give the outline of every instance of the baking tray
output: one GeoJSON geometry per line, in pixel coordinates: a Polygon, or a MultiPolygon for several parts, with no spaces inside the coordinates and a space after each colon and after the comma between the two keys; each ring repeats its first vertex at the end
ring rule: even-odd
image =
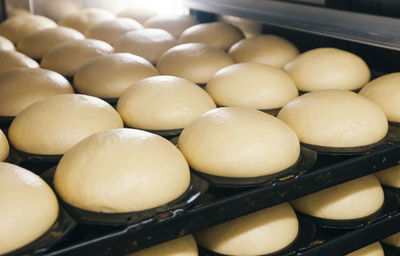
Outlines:
{"type": "Polygon", "coordinates": [[[13,120],[16,117],[14,116],[0,116],[0,129],[5,130],[7,130],[11,124],[13,120]]]}
{"type": "Polygon", "coordinates": [[[139,128],[131,127],[127,126],[127,128],[138,129],[152,133],[159,135],[170,140],[171,139],[180,135],[183,130],[183,128],[178,129],[160,130],[152,130],[139,128]]]}

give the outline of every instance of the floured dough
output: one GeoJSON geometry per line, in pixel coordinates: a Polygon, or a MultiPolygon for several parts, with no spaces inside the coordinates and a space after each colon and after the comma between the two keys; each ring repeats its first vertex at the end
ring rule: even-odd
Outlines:
{"type": "Polygon", "coordinates": [[[136,7],[127,8],[123,10],[116,15],[119,17],[125,17],[133,19],[141,23],[142,24],[150,18],[157,15],[157,12],[156,12],[150,8],[149,8],[145,6],[134,6],[136,7]]]}
{"type": "Polygon", "coordinates": [[[347,255],[348,256],[384,256],[385,254],[383,249],[380,243],[379,242],[375,242],[375,243],[369,245],[347,255]]]}
{"type": "Polygon", "coordinates": [[[188,28],[194,25],[198,24],[198,22],[195,17],[188,15],[161,15],[150,18],[142,25],[147,28],[157,28],[165,30],[170,33],[177,38],[179,38],[183,31],[188,28]]]}
{"type": "Polygon", "coordinates": [[[400,188],[400,165],[395,165],[397,166],[394,166],[376,173],[375,174],[375,175],[381,184],[392,187],[399,188],[400,188]]]}
{"type": "Polygon", "coordinates": [[[37,62],[23,54],[19,52],[15,51],[0,51],[0,74],[11,70],[17,68],[39,68],[39,64],[37,62]]]}
{"type": "Polygon", "coordinates": [[[8,141],[5,135],[1,129],[0,132],[0,162],[5,160],[8,156],[9,152],[9,146],[8,141]]]}
{"type": "Polygon", "coordinates": [[[6,51],[10,51],[15,50],[14,44],[9,40],[6,38],[2,36],[0,36],[0,49],[1,51],[5,50],[6,51]]]}

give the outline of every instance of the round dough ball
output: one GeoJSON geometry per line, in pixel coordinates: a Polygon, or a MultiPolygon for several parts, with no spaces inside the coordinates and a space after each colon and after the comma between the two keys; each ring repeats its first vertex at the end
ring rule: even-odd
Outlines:
{"type": "Polygon", "coordinates": [[[376,173],[375,174],[375,175],[381,184],[392,187],[399,188],[400,188],[400,165],[396,165],[396,166],[391,167],[376,173]]]}
{"type": "Polygon", "coordinates": [[[6,38],[2,36],[0,36],[0,51],[10,51],[15,50],[14,44],[9,40],[6,38]]]}
{"type": "Polygon", "coordinates": [[[50,19],[43,16],[35,15],[18,15],[10,18],[6,20],[0,24],[0,35],[6,37],[15,44],[22,38],[27,35],[34,32],[44,29],[49,28],[55,27],[58,25],[50,19]]]}
{"type": "Polygon", "coordinates": [[[126,256],[198,256],[197,243],[192,235],[186,235],[186,236],[169,241],[162,243],[146,249],[141,250],[135,253],[126,256]]]}
{"type": "Polygon", "coordinates": [[[371,215],[380,209],[384,201],[384,194],[381,186],[375,176],[369,175],[340,184],[302,197],[291,202],[292,206],[297,210],[308,215],[320,218],[336,220],[347,220],[361,218],[371,215]]]}
{"type": "Polygon", "coordinates": [[[398,247],[400,248],[400,232],[399,232],[395,234],[385,238],[385,239],[382,240],[383,243],[393,246],[398,247]]]}
{"type": "Polygon", "coordinates": [[[301,142],[313,145],[331,147],[355,147],[369,145],[380,141],[386,136],[388,129],[388,123],[384,113],[380,110],[378,106],[364,97],[353,92],[341,90],[329,90],[308,93],[301,96],[288,103],[278,114],[278,118],[286,123],[295,130],[301,142]]]}
{"type": "Polygon", "coordinates": [[[0,132],[0,162],[4,161],[8,156],[9,152],[9,146],[8,141],[5,135],[1,129],[0,132]]]}
{"type": "Polygon", "coordinates": [[[175,37],[166,31],[161,29],[157,29],[147,28],[149,29],[144,29],[132,31],[125,34],[115,41],[114,47],[116,52],[128,52],[142,57],[149,61],[150,63],[155,64],[159,58],[164,52],[173,47],[178,43],[175,37]]]}
{"type": "Polygon", "coordinates": [[[295,58],[299,53],[299,52],[296,46],[287,40],[281,37],[274,35],[260,35],[244,39],[234,44],[229,50],[229,55],[233,58],[235,62],[249,62],[265,64],[273,66],[279,68],[283,68],[285,64],[295,58]]]}
{"type": "Polygon", "coordinates": [[[84,36],[79,32],[73,29],[65,27],[55,27],[41,30],[30,34],[24,37],[19,41],[17,45],[17,49],[21,52],[32,58],[41,59],[49,50],[63,42],[73,40],[84,39],[84,36]]]}
{"type": "Polygon", "coordinates": [[[118,98],[131,84],[135,82],[151,76],[155,76],[159,74],[155,67],[153,65],[143,58],[129,53],[117,53],[104,56],[98,57],[80,67],[74,77],[74,87],[81,93],[91,95],[103,98],[118,98]]]}
{"type": "Polygon", "coordinates": [[[38,238],[48,230],[54,223],[58,216],[58,204],[56,196],[49,186],[37,175],[25,169],[9,163],[0,162],[0,203],[1,207],[0,216],[0,254],[4,254],[15,250],[28,244],[38,238]]]}
{"type": "Polygon", "coordinates": [[[137,21],[142,24],[150,18],[157,15],[157,12],[147,6],[147,8],[144,4],[144,6],[136,6],[132,8],[127,8],[123,10],[116,15],[119,17],[124,17],[133,19],[137,21]]]}
{"type": "Polygon", "coordinates": [[[212,22],[210,23],[206,23],[198,24],[188,28],[182,33],[178,43],[184,44],[187,43],[202,43],[207,44],[211,46],[222,48],[223,50],[227,50],[235,43],[239,41],[245,37],[241,30],[233,25],[227,23],[219,22],[212,22]]]}
{"type": "Polygon", "coordinates": [[[294,82],[286,73],[279,69],[268,65],[255,63],[239,63],[224,68],[217,72],[207,84],[206,89],[218,106],[235,106],[250,107],[258,109],[273,109],[282,107],[298,96],[297,88],[294,82]]]}
{"type": "Polygon", "coordinates": [[[353,90],[359,89],[369,81],[371,75],[368,67],[364,60],[352,53],[343,50],[332,48],[317,48],[301,54],[293,60],[285,65],[284,70],[292,77],[300,91],[315,91],[332,89],[353,90]]]}
{"type": "Polygon", "coordinates": [[[378,242],[376,242],[360,249],[349,254],[346,255],[348,256],[384,256],[385,254],[383,249],[380,243],[378,242]]]}
{"type": "Polygon", "coordinates": [[[190,173],[188,165],[184,157],[172,143],[160,136],[140,130],[123,128],[105,131],[92,135],[75,146],[64,155],[57,167],[54,178],[55,189],[64,201],[71,205],[83,209],[98,212],[117,213],[146,210],[165,204],[177,198],[186,191],[190,183],[190,173]]]}
{"type": "Polygon", "coordinates": [[[42,59],[41,64],[42,68],[46,68],[57,72],[65,76],[73,76],[78,69],[84,64],[97,57],[102,56],[109,54],[113,52],[113,47],[106,43],[99,40],[89,39],[83,40],[75,40],[64,42],[51,49],[42,59]]]}
{"type": "Polygon", "coordinates": [[[63,154],[80,141],[89,136],[95,133],[106,130],[123,127],[122,121],[119,115],[109,104],[104,101],[94,97],[84,95],[70,94],[63,94],[50,97],[44,100],[35,103],[29,106],[16,117],[11,124],[8,134],[10,142],[15,148],[21,151],[35,154],[52,155],[63,154]]]}
{"type": "Polygon", "coordinates": [[[83,9],[77,12],[69,14],[65,16],[59,21],[58,25],[72,28],[82,33],[82,34],[86,34],[89,28],[94,25],[105,21],[114,19],[116,16],[109,11],[103,9],[93,8],[86,8],[88,9],[83,9]]]}
{"type": "Polygon", "coordinates": [[[137,128],[151,130],[166,130],[183,128],[202,114],[217,107],[209,95],[201,88],[192,82],[185,79],[171,76],[155,76],[137,82],[130,86],[121,96],[118,102],[117,109],[126,125],[137,128]]]}
{"type": "Polygon", "coordinates": [[[280,250],[284,248],[294,241],[297,236],[299,230],[297,217],[290,205],[286,203],[284,203],[237,218],[212,227],[195,234],[196,239],[201,246],[211,251],[226,255],[242,256],[243,255],[260,255],[269,254],[280,250]]]}
{"type": "Polygon", "coordinates": [[[194,25],[198,24],[198,22],[195,17],[188,15],[161,15],[150,18],[143,25],[147,28],[155,28],[162,29],[170,33],[177,38],[179,38],[183,31],[188,28],[194,25]]]}
{"type": "Polygon", "coordinates": [[[387,117],[389,121],[396,122],[400,122],[400,73],[393,73],[378,78],[370,82],[362,88],[359,94],[369,99],[375,103],[383,110],[387,117]]]}
{"type": "Polygon", "coordinates": [[[25,67],[26,68],[39,68],[39,64],[37,62],[23,54],[16,51],[0,51],[0,73],[3,73],[11,70],[17,68],[25,67]]]}
{"type": "Polygon", "coordinates": [[[217,176],[241,178],[242,177],[257,177],[276,173],[285,169],[295,164],[299,157],[300,151],[299,141],[294,131],[284,123],[271,115],[249,108],[225,107],[209,111],[185,127],[179,138],[178,145],[179,148],[185,156],[190,166],[198,171],[217,176]]]}
{"type": "Polygon", "coordinates": [[[42,69],[19,68],[0,74],[0,116],[16,116],[23,110],[30,105],[38,101],[48,97],[60,94],[74,93],[71,84],[63,76],[53,71],[42,69]]]}
{"type": "Polygon", "coordinates": [[[227,66],[234,64],[233,60],[223,50],[205,44],[193,43],[176,46],[165,52],[159,59],[157,63],[157,68],[162,75],[170,75],[185,78],[196,83],[207,83],[217,71],[227,66]]]}

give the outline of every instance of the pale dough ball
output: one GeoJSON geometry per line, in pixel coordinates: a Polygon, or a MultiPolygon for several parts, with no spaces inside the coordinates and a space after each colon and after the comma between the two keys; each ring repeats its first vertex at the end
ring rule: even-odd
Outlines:
{"type": "Polygon", "coordinates": [[[41,64],[42,68],[46,68],[57,72],[65,76],[73,76],[78,69],[84,64],[97,57],[102,56],[109,54],[113,52],[113,47],[106,43],[99,40],[89,39],[83,40],[75,40],[64,42],[51,49],[42,59],[41,64]]]}
{"type": "Polygon", "coordinates": [[[121,96],[118,102],[117,109],[126,125],[137,128],[151,130],[163,130],[183,128],[202,114],[217,107],[209,95],[202,89],[194,83],[186,79],[170,76],[156,76],[142,80],[131,85],[121,96]]]}
{"type": "Polygon", "coordinates": [[[179,138],[178,146],[186,158],[190,166],[198,171],[217,176],[232,177],[257,177],[276,173],[285,169],[295,164],[299,157],[300,151],[299,141],[294,131],[284,123],[271,115],[249,108],[225,107],[209,111],[185,127],[179,138]]]}
{"type": "Polygon", "coordinates": [[[18,15],[10,18],[6,20],[0,24],[0,35],[6,37],[15,44],[23,37],[29,34],[40,30],[58,26],[55,22],[50,19],[43,16],[35,15],[18,15]]]}
{"type": "Polygon", "coordinates": [[[15,51],[0,51],[0,73],[3,73],[11,70],[17,68],[39,68],[39,64],[37,62],[23,54],[19,52],[15,51]]]}
{"type": "Polygon", "coordinates": [[[157,68],[162,75],[170,75],[185,78],[196,83],[207,83],[217,71],[227,66],[234,64],[233,60],[221,49],[204,44],[193,43],[176,46],[165,52],[159,59],[157,63],[157,68]]]}
{"type": "Polygon", "coordinates": [[[82,8],[83,4],[83,2],[79,0],[54,0],[50,1],[46,0],[35,0],[34,3],[34,11],[52,19],[56,21],[58,21],[63,17],[69,14],[77,12],[82,8]]]}
{"type": "Polygon", "coordinates": [[[0,36],[0,51],[10,51],[15,50],[15,46],[14,45],[11,41],[6,38],[2,36],[0,36]]]}
{"type": "Polygon", "coordinates": [[[278,117],[296,131],[299,137],[301,142],[313,145],[331,147],[355,147],[369,145],[380,141],[386,136],[388,129],[388,123],[384,113],[380,110],[378,106],[364,97],[353,92],[342,90],[329,90],[307,93],[291,101],[279,112],[278,117]]]}
{"type": "Polygon", "coordinates": [[[284,203],[237,218],[212,227],[198,233],[195,236],[199,244],[207,249],[221,254],[238,256],[247,255],[262,255],[272,253],[284,248],[294,241],[297,236],[299,230],[297,217],[290,205],[286,203],[284,203]]]}
{"type": "Polygon", "coordinates": [[[61,43],[67,41],[73,40],[84,39],[84,36],[79,32],[73,29],[65,27],[56,27],[54,28],[44,29],[30,34],[24,37],[19,41],[17,45],[17,49],[21,52],[32,58],[39,59],[43,57],[49,50],[61,43]]]}
{"type": "Polygon", "coordinates": [[[279,69],[268,65],[255,63],[239,63],[224,68],[217,72],[207,84],[206,89],[218,106],[235,106],[250,107],[258,109],[273,109],[282,107],[298,96],[298,92],[295,83],[286,73],[279,69]]]}
{"type": "Polygon", "coordinates": [[[128,52],[142,57],[149,61],[150,63],[155,64],[159,58],[164,52],[173,47],[177,44],[177,41],[173,35],[164,30],[160,29],[146,28],[148,29],[144,29],[132,31],[125,34],[115,41],[114,46],[116,52],[128,52]]]}
{"type": "Polygon", "coordinates": [[[370,82],[363,87],[359,93],[361,95],[369,99],[375,103],[383,110],[387,117],[389,121],[396,122],[400,122],[400,73],[394,73],[382,76],[370,82]]]}
{"type": "Polygon", "coordinates": [[[198,256],[197,243],[192,235],[186,235],[186,236],[169,241],[159,244],[149,248],[147,248],[135,253],[126,256],[198,256]]]}
{"type": "Polygon", "coordinates": [[[239,41],[245,37],[241,30],[233,25],[227,23],[219,22],[212,22],[210,23],[204,23],[195,25],[186,29],[181,35],[179,39],[179,43],[183,44],[188,43],[202,43],[207,44],[211,46],[222,48],[223,50],[227,50],[235,43],[239,41]]]}
{"type": "Polygon", "coordinates": [[[290,62],[285,65],[284,70],[292,77],[300,91],[315,91],[332,89],[353,90],[359,89],[369,81],[371,75],[368,67],[364,60],[352,53],[343,50],[332,48],[317,48],[301,54],[290,62]]]}
{"type": "Polygon", "coordinates": [[[384,256],[385,254],[383,249],[380,243],[379,242],[375,242],[375,243],[369,245],[347,255],[348,256],[384,256]]]}
{"type": "Polygon", "coordinates": [[[102,22],[94,25],[95,26],[90,27],[86,34],[86,37],[100,40],[104,41],[110,44],[112,44],[121,36],[130,31],[135,30],[143,29],[143,26],[138,22],[132,19],[128,18],[117,18],[112,20],[102,22]]]}
{"type": "Polygon", "coordinates": [[[287,40],[281,37],[274,35],[260,35],[245,39],[242,40],[234,44],[229,50],[229,54],[237,63],[242,62],[252,62],[256,63],[267,64],[278,68],[282,68],[285,64],[295,58],[299,53],[299,52],[296,46],[287,40]]]}
{"type": "Polygon", "coordinates": [[[361,218],[371,215],[380,209],[384,201],[384,194],[381,186],[375,176],[369,175],[340,184],[302,197],[291,202],[292,206],[297,210],[308,215],[320,218],[336,220],[345,220],[361,218]]]}
{"type": "Polygon", "coordinates": [[[184,157],[172,143],[160,136],[140,130],[123,128],[106,131],[95,134],[82,141],[65,154],[57,167],[54,178],[55,189],[64,201],[73,206],[90,211],[116,213],[146,210],[165,204],[177,198],[186,191],[190,183],[190,173],[188,165],[184,157]]]}
{"type": "Polygon", "coordinates": [[[129,8],[123,10],[116,15],[119,17],[124,17],[133,19],[137,21],[142,24],[150,18],[157,15],[157,12],[150,8],[143,6],[137,6],[129,8]]]}
{"type": "Polygon", "coordinates": [[[165,30],[170,33],[177,38],[179,38],[183,31],[188,28],[194,25],[198,24],[198,22],[195,17],[188,15],[161,15],[150,18],[145,22],[143,23],[144,27],[149,28],[156,28],[165,30]]]}
{"type": "Polygon", "coordinates": [[[400,249],[400,232],[397,233],[386,238],[382,240],[383,243],[397,247],[399,247],[400,249]]]}
{"type": "Polygon", "coordinates": [[[104,101],[94,97],[84,95],[70,94],[63,94],[50,97],[44,100],[36,102],[28,107],[17,116],[11,124],[8,134],[10,142],[16,149],[24,152],[36,154],[52,155],[63,154],[80,141],[85,138],[95,133],[106,130],[123,127],[122,121],[119,115],[109,104],[104,101]]]}
{"type": "Polygon", "coordinates": [[[103,98],[117,98],[133,83],[151,76],[155,76],[159,74],[157,70],[153,65],[143,58],[138,56],[127,53],[117,53],[104,56],[98,57],[90,61],[79,68],[74,77],[74,85],[78,92],[103,98]]]}
{"type": "Polygon", "coordinates": [[[4,161],[8,156],[9,152],[9,146],[8,141],[5,135],[1,129],[0,132],[0,162],[4,161]]]}
{"type": "Polygon", "coordinates": [[[72,28],[82,33],[82,34],[86,34],[89,28],[94,25],[105,21],[114,19],[116,16],[109,11],[103,9],[93,8],[88,8],[86,9],[82,9],[77,12],[69,14],[65,16],[59,21],[58,25],[72,28]]]}
{"type": "Polygon", "coordinates": [[[0,214],[0,254],[4,254],[10,252],[26,245],[38,238],[52,226],[58,217],[58,204],[56,196],[49,186],[37,175],[25,169],[9,163],[0,162],[0,205],[1,209],[0,214]]]}
{"type": "Polygon", "coordinates": [[[397,166],[394,166],[376,173],[375,174],[375,175],[381,184],[392,187],[399,188],[400,188],[400,165],[395,165],[397,166]]]}
{"type": "Polygon", "coordinates": [[[71,84],[63,76],[53,71],[42,69],[19,68],[0,74],[0,116],[16,116],[23,110],[30,105],[38,101],[54,95],[61,94],[74,93],[71,84]]]}

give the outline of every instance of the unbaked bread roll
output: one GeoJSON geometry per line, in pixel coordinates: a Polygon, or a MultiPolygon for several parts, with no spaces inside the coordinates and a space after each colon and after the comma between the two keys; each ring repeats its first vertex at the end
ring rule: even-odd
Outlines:
{"type": "Polygon", "coordinates": [[[8,156],[9,152],[9,146],[8,141],[5,135],[1,129],[0,132],[0,162],[4,161],[8,156]]]}
{"type": "Polygon", "coordinates": [[[109,104],[104,101],[94,97],[84,95],[70,94],[63,94],[50,97],[44,100],[34,103],[21,112],[12,122],[8,134],[10,142],[16,149],[24,152],[36,154],[51,155],[63,154],[80,141],[85,138],[95,133],[106,130],[123,127],[122,121],[119,115],[109,104]]]}
{"type": "Polygon", "coordinates": [[[250,107],[258,109],[273,109],[282,107],[299,95],[295,84],[291,78],[283,71],[277,68],[268,65],[255,63],[239,63],[224,68],[217,72],[207,84],[206,89],[218,106],[233,106],[250,107]]]}
{"type": "Polygon", "coordinates": [[[239,41],[245,37],[241,30],[233,25],[227,23],[219,22],[212,22],[210,23],[204,23],[195,25],[186,29],[181,35],[179,39],[179,43],[183,44],[188,43],[202,43],[207,44],[211,46],[222,48],[223,50],[227,50],[235,43],[239,41]]]}
{"type": "Polygon", "coordinates": [[[227,66],[234,64],[233,60],[221,49],[204,44],[193,43],[176,46],[165,52],[159,59],[157,63],[157,68],[162,75],[170,75],[185,78],[196,83],[207,83],[217,71],[227,66]]]}
{"type": "Polygon", "coordinates": [[[186,235],[186,236],[169,241],[162,243],[146,249],[141,250],[135,253],[126,256],[198,256],[197,243],[192,235],[186,235]]]}
{"type": "Polygon", "coordinates": [[[105,56],[98,57],[90,61],[79,68],[74,77],[74,85],[77,90],[82,93],[103,98],[117,98],[133,83],[148,77],[158,75],[159,73],[153,65],[143,58],[129,53],[116,53],[105,56]]]}
{"type": "Polygon", "coordinates": [[[334,48],[317,48],[301,54],[290,62],[285,65],[284,69],[292,78],[296,82],[297,86],[300,91],[315,91],[332,89],[353,90],[359,89],[369,81],[371,75],[368,67],[364,60],[352,53],[342,50],[334,48]]]}
{"type": "Polygon", "coordinates": [[[55,22],[50,19],[43,16],[36,15],[32,15],[20,15],[14,16],[6,20],[0,24],[0,35],[5,37],[11,41],[15,44],[22,38],[27,35],[40,30],[58,26],[55,22]]]}
{"type": "Polygon", "coordinates": [[[37,62],[23,54],[19,52],[15,51],[0,51],[0,73],[3,73],[11,70],[17,68],[39,68],[39,64],[37,62]]]}
{"type": "Polygon", "coordinates": [[[6,38],[2,36],[0,36],[0,50],[3,51],[10,51],[15,50],[14,44],[9,40],[6,38]]]}
{"type": "Polygon", "coordinates": [[[388,129],[388,123],[384,113],[380,110],[378,106],[366,98],[353,92],[342,90],[328,90],[308,93],[301,96],[288,103],[278,114],[278,118],[286,123],[295,130],[299,137],[301,142],[313,145],[331,147],[356,147],[369,145],[380,141],[386,136],[388,129]]]}
{"type": "Polygon", "coordinates": [[[378,241],[360,249],[349,254],[346,255],[348,256],[384,256],[385,254],[383,249],[380,243],[378,241]]]}
{"type": "Polygon", "coordinates": [[[396,165],[396,166],[391,167],[376,173],[375,174],[375,175],[381,184],[392,187],[399,188],[400,188],[400,165],[396,165]]]}
{"type": "Polygon", "coordinates": [[[78,69],[84,64],[97,57],[102,56],[109,54],[113,52],[113,47],[106,43],[99,40],[89,39],[83,40],[75,40],[64,42],[51,49],[42,59],[41,64],[42,68],[46,68],[57,72],[65,76],[73,76],[78,69]]]}
{"type": "Polygon", "coordinates": [[[49,186],[37,175],[25,169],[12,164],[0,162],[0,203],[1,207],[0,216],[0,254],[2,255],[15,250],[28,244],[38,238],[52,226],[58,217],[58,204],[56,196],[49,186]]]}
{"type": "Polygon", "coordinates": [[[161,130],[178,129],[186,127],[189,123],[196,119],[202,114],[217,107],[209,95],[202,89],[194,83],[186,79],[170,76],[155,76],[137,82],[131,85],[121,96],[118,102],[117,109],[121,116],[125,124],[131,127],[149,130],[161,130]]]}
{"type": "Polygon", "coordinates": [[[132,31],[125,34],[115,41],[114,46],[116,52],[128,52],[142,57],[149,61],[150,63],[155,64],[159,58],[164,52],[173,47],[178,43],[175,37],[166,31],[161,29],[156,29],[148,28],[144,29],[132,31]]]}
{"type": "Polygon", "coordinates": [[[195,234],[196,239],[201,246],[211,251],[226,255],[240,256],[245,255],[263,255],[273,253],[284,248],[293,242],[297,236],[299,230],[297,217],[293,210],[288,203],[284,203],[237,218],[212,227],[195,234]]]}
{"type": "Polygon", "coordinates": [[[150,18],[157,15],[157,12],[152,9],[145,6],[134,6],[136,7],[127,8],[123,10],[116,15],[119,17],[124,17],[133,19],[137,21],[142,24],[150,18]]]}
{"type": "Polygon", "coordinates": [[[155,28],[162,29],[170,33],[177,38],[179,38],[183,31],[188,28],[194,25],[198,24],[198,22],[195,17],[188,15],[161,15],[150,18],[142,25],[147,28],[155,28]]]}
{"type": "Polygon", "coordinates": [[[282,68],[287,63],[296,57],[299,53],[299,52],[296,46],[287,40],[281,37],[274,35],[267,34],[269,35],[260,35],[249,38],[243,39],[232,46],[229,50],[229,55],[233,58],[235,62],[250,62],[266,64],[279,68],[282,68]]]}
{"type": "Polygon", "coordinates": [[[63,76],[53,71],[42,69],[19,68],[0,74],[0,116],[16,116],[23,110],[30,105],[38,101],[54,95],[61,94],[74,93],[71,84],[63,76]]]}
{"type": "Polygon", "coordinates": [[[59,21],[58,25],[72,28],[82,33],[82,34],[86,34],[89,28],[94,25],[105,21],[114,19],[116,16],[109,11],[103,9],[93,8],[88,8],[86,9],[82,9],[77,12],[69,14],[65,16],[59,21]]]}
{"type": "Polygon", "coordinates": [[[55,27],[41,30],[30,34],[24,37],[19,41],[17,45],[17,49],[21,52],[32,58],[39,59],[43,57],[49,50],[61,43],[67,41],[73,40],[84,39],[84,36],[79,32],[73,29],[65,27],[55,27]]]}
{"type": "Polygon", "coordinates": [[[190,173],[188,165],[183,156],[173,144],[160,136],[140,130],[123,128],[105,131],[92,135],[75,146],[64,155],[57,167],[54,178],[55,189],[62,199],[69,204],[82,209],[98,212],[117,213],[146,210],[165,204],[177,198],[186,191],[190,183],[190,173]]]}
{"type": "Polygon", "coordinates": [[[336,220],[345,220],[361,218],[371,215],[380,209],[384,201],[384,194],[381,186],[375,176],[369,175],[340,184],[302,197],[291,202],[292,206],[297,210],[308,215],[320,218],[336,220]]]}
{"type": "Polygon", "coordinates": [[[398,247],[400,248],[400,232],[399,232],[395,234],[385,238],[385,239],[382,240],[383,243],[393,246],[398,247]]]}
{"type": "Polygon", "coordinates": [[[276,173],[285,169],[295,164],[299,157],[300,151],[299,141],[294,131],[284,123],[271,115],[249,108],[225,107],[209,111],[185,127],[179,138],[178,145],[179,148],[185,156],[190,166],[198,171],[212,175],[228,177],[257,177],[276,173]]]}

